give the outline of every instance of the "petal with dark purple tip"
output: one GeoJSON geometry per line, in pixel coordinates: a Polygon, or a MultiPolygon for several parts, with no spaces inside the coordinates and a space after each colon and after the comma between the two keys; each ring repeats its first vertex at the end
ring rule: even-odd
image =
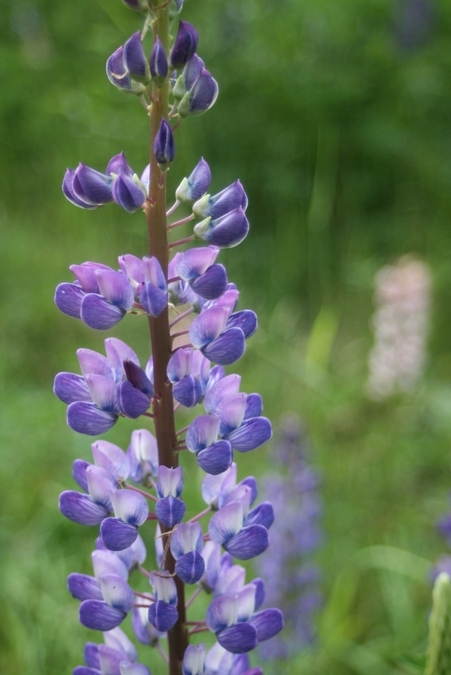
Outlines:
{"type": "Polygon", "coordinates": [[[67,587],[70,593],[77,599],[82,601],[88,599],[92,599],[103,600],[101,589],[95,577],[83,574],[71,573],[67,579],[67,587]]]}
{"type": "Polygon", "coordinates": [[[75,193],[78,198],[94,205],[101,205],[112,201],[112,181],[111,177],[101,173],[81,163],[75,171],[73,183],[73,188],[75,193]]]}
{"type": "Polygon", "coordinates": [[[196,551],[192,551],[178,558],[175,564],[175,572],[184,583],[191,584],[197,583],[202,576],[205,570],[205,562],[201,555],[196,551]]]}
{"type": "Polygon", "coordinates": [[[176,400],[184,406],[190,408],[195,406],[200,400],[202,393],[201,386],[198,380],[191,375],[188,375],[173,385],[173,395],[176,400]]]}
{"type": "Polygon", "coordinates": [[[240,388],[241,378],[238,374],[232,374],[219,378],[217,382],[213,383],[207,391],[204,400],[204,405],[207,412],[211,413],[215,413],[226,399],[238,393],[240,388]]]}
{"type": "Polygon", "coordinates": [[[72,283],[62,283],[57,286],[55,293],[54,301],[60,311],[71,317],[79,319],[82,299],[85,295],[85,291],[79,285],[72,283]]]}
{"type": "Polygon", "coordinates": [[[191,288],[198,294],[205,299],[210,300],[217,298],[225,292],[228,282],[226,270],[221,264],[214,264],[203,274],[191,282],[191,288]]]}
{"type": "Polygon", "coordinates": [[[139,299],[146,313],[157,319],[167,306],[168,302],[167,292],[162,290],[150,282],[144,282],[141,288],[139,299]]]}
{"type": "Polygon", "coordinates": [[[243,622],[234,625],[219,632],[216,636],[219,643],[222,646],[228,651],[235,654],[247,653],[256,647],[258,641],[256,628],[250,623],[243,622]]]}
{"type": "Polygon", "coordinates": [[[55,394],[59,399],[68,404],[77,401],[91,402],[92,400],[86,381],[84,377],[76,374],[65,372],[56,374],[53,390],[55,394]]]}
{"type": "Polygon", "coordinates": [[[238,615],[238,598],[236,594],[230,595],[219,596],[213,599],[207,609],[206,616],[206,622],[208,627],[212,632],[217,633],[234,624],[236,624],[238,615]]]}
{"type": "Polygon", "coordinates": [[[95,374],[87,374],[85,378],[93,403],[103,411],[107,411],[112,413],[118,415],[120,411],[118,398],[117,385],[110,378],[95,374]]]}
{"type": "Polygon", "coordinates": [[[102,540],[107,549],[113,551],[121,551],[132,545],[138,536],[138,529],[134,526],[124,522],[119,518],[107,518],[103,520],[100,528],[100,532],[102,540]]]}
{"type": "Polygon", "coordinates": [[[243,393],[238,393],[229,397],[228,397],[219,404],[215,412],[221,417],[221,423],[219,433],[220,436],[224,436],[239,427],[243,421],[246,403],[247,395],[243,393]]]}
{"type": "Polygon", "coordinates": [[[272,637],[281,631],[284,626],[284,619],[283,614],[278,608],[269,608],[254,614],[250,620],[250,622],[256,629],[258,642],[263,641],[272,637]]]}
{"type": "Polygon", "coordinates": [[[181,499],[169,496],[158,500],[155,506],[155,512],[159,521],[168,528],[172,529],[174,525],[179,524],[182,520],[186,511],[186,505],[181,499]]]}
{"type": "Polygon", "coordinates": [[[228,441],[221,440],[206,448],[197,453],[196,459],[200,467],[208,474],[217,475],[222,473],[228,469],[231,465],[233,460],[233,452],[232,447],[228,441]]]}
{"type": "Polygon", "coordinates": [[[170,64],[173,69],[182,69],[194,55],[195,53],[198,41],[198,34],[195,28],[190,24],[184,21],[180,21],[177,35],[170,53],[170,64]]]}
{"type": "Polygon", "coordinates": [[[123,362],[123,367],[128,381],[137,389],[145,394],[150,398],[153,394],[153,385],[142,368],[131,360],[127,359],[123,362]]]}
{"type": "Polygon", "coordinates": [[[79,433],[95,436],[100,435],[112,428],[118,419],[117,415],[107,411],[100,410],[95,404],[79,401],[70,404],[67,410],[67,422],[70,428],[79,433]]]}
{"type": "Polygon", "coordinates": [[[159,632],[166,632],[174,626],[178,618],[178,612],[176,607],[163,601],[157,601],[150,606],[148,614],[149,621],[159,632]]]}
{"type": "Polygon", "coordinates": [[[126,617],[126,613],[122,611],[109,606],[106,602],[95,600],[86,600],[81,603],[79,610],[79,617],[80,621],[85,627],[102,631],[108,631],[119,625],[126,617]]]}
{"type": "Polygon", "coordinates": [[[229,553],[240,560],[245,560],[250,559],[259,555],[268,548],[269,542],[269,538],[268,533],[265,527],[261,525],[253,525],[243,528],[240,532],[225,542],[224,546],[229,553]]]}
{"type": "Polygon", "coordinates": [[[191,281],[204,274],[214,263],[218,255],[220,248],[213,246],[209,246],[202,248],[192,248],[180,254],[177,259],[175,267],[176,274],[186,281],[191,281]]]}
{"type": "Polygon", "coordinates": [[[203,354],[211,361],[220,365],[229,365],[239,360],[244,353],[246,346],[244,332],[239,328],[232,328],[227,330],[214,340],[202,348],[203,354]]]}
{"type": "Polygon", "coordinates": [[[263,405],[262,398],[258,393],[254,393],[248,395],[246,399],[246,405],[245,410],[244,419],[261,416],[263,409],[263,405]]]}
{"type": "Polygon", "coordinates": [[[269,440],[272,435],[272,430],[270,421],[265,417],[260,416],[244,420],[241,426],[226,436],[231,443],[233,448],[241,452],[246,452],[255,449],[269,440]]]}
{"type": "Polygon", "coordinates": [[[106,170],[106,174],[109,175],[113,173],[117,175],[120,174],[125,174],[131,177],[135,174],[126,160],[124,152],[122,152],[112,157],[107,166],[106,170]]]}
{"type": "Polygon", "coordinates": [[[73,183],[75,174],[75,170],[67,169],[63,180],[62,189],[63,193],[68,200],[75,205],[81,208],[88,209],[96,209],[100,205],[94,205],[87,202],[79,198],[75,193],[73,187],[73,183]]]}
{"type": "Polygon", "coordinates": [[[93,502],[91,496],[74,491],[64,491],[59,498],[59,509],[62,514],[69,519],[79,524],[88,526],[100,524],[104,518],[108,516],[108,510],[102,506],[93,502]]]}
{"type": "Polygon", "coordinates": [[[256,331],[258,326],[258,322],[256,313],[251,310],[243,310],[238,312],[231,314],[227,322],[227,328],[238,327],[242,329],[246,339],[252,336],[256,331]]]}
{"type": "Polygon", "coordinates": [[[122,413],[127,417],[135,419],[144,414],[148,409],[150,405],[150,399],[147,395],[135,388],[132,384],[127,381],[123,381],[118,388],[119,392],[119,403],[122,413]]]}
{"type": "Polygon", "coordinates": [[[263,525],[266,529],[270,528],[274,521],[274,511],[273,507],[271,503],[266,501],[260,504],[255,508],[249,512],[244,521],[244,526],[254,525],[256,524],[263,525]]]}
{"type": "Polygon", "coordinates": [[[81,305],[80,317],[87,326],[99,330],[107,330],[111,328],[121,321],[125,314],[125,310],[110,303],[102,296],[97,294],[86,294],[82,300],[81,305]]]}
{"type": "Polygon", "coordinates": [[[126,69],[132,78],[137,81],[146,84],[150,81],[150,74],[149,65],[146,58],[142,44],[140,32],[138,31],[129,38],[124,45],[123,50],[123,62],[126,69]]]}
{"type": "Polygon", "coordinates": [[[142,206],[145,200],[146,196],[142,188],[138,185],[126,174],[120,174],[114,181],[112,189],[112,194],[114,201],[126,211],[132,213],[142,206]]]}

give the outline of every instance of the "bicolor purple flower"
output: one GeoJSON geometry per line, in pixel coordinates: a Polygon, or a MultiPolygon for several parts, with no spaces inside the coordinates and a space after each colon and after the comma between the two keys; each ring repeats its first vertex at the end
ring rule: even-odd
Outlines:
{"type": "Polygon", "coordinates": [[[221,474],[231,465],[233,458],[233,451],[230,442],[225,440],[218,440],[218,435],[220,424],[220,417],[212,415],[202,415],[195,418],[188,428],[186,439],[186,444],[189,450],[196,454],[196,458],[200,467],[209,474],[221,474]]]}
{"type": "Polygon", "coordinates": [[[204,675],[216,675],[224,673],[230,675],[263,675],[263,671],[259,668],[250,668],[249,658],[247,654],[233,654],[225,649],[217,641],[207,653],[205,661],[205,671],[204,675]]]}
{"type": "Polygon", "coordinates": [[[189,177],[185,177],[179,186],[176,191],[176,199],[183,203],[190,204],[197,201],[205,194],[209,187],[211,180],[211,172],[209,166],[205,160],[201,158],[189,177]]]}
{"type": "Polygon", "coordinates": [[[241,182],[237,180],[217,194],[212,196],[206,195],[197,200],[193,205],[193,211],[196,216],[200,218],[205,218],[209,216],[214,220],[234,210],[239,207],[246,211],[248,203],[248,199],[241,182]]]}
{"type": "Polygon", "coordinates": [[[247,523],[246,506],[241,500],[234,500],[227,503],[212,516],[208,528],[210,537],[212,541],[221,545],[233,556],[241,560],[246,560],[257,556],[267,549],[269,543],[268,528],[272,523],[273,518],[270,506],[268,506],[268,514],[261,509],[247,523]]]}
{"type": "Polygon", "coordinates": [[[82,377],[72,373],[60,373],[55,377],[54,392],[64,402],[68,403],[67,420],[69,426],[80,433],[91,435],[99,435],[111,428],[121,414],[127,417],[136,418],[143,414],[149,407],[153,389],[151,382],[140,367],[138,358],[128,345],[115,338],[107,338],[105,342],[107,357],[91,350],[79,349],[77,355],[82,371],[82,377]]]}
{"type": "Polygon", "coordinates": [[[104,174],[93,169],[82,163],[75,170],[67,169],[62,186],[63,192],[67,199],[77,206],[87,209],[97,208],[113,201],[129,212],[137,210],[145,202],[146,192],[144,186],[127,163],[124,155],[121,153],[111,159],[104,174]]]}
{"type": "Polygon", "coordinates": [[[176,274],[189,284],[194,292],[207,300],[212,300],[218,298],[226,291],[228,283],[226,270],[221,264],[214,264],[220,249],[215,246],[209,246],[204,248],[194,248],[178,255],[174,265],[176,274]]]}
{"type": "Polygon", "coordinates": [[[205,669],[205,661],[206,653],[205,646],[201,644],[197,646],[191,644],[186,648],[182,665],[182,675],[204,675],[205,669]]]}
{"type": "Polygon", "coordinates": [[[168,573],[162,572],[153,572],[150,578],[150,581],[154,589],[155,601],[150,607],[148,611],[148,618],[150,623],[160,632],[165,632],[171,629],[178,619],[177,600],[177,590],[174,580],[168,573]]]}
{"type": "Polygon", "coordinates": [[[179,498],[182,492],[183,486],[183,475],[182,468],[178,467],[174,469],[164,466],[160,466],[158,470],[157,481],[157,494],[159,498],[155,506],[155,512],[160,522],[166,527],[171,529],[182,521],[186,508],[185,503],[179,498]]]}
{"type": "Polygon", "coordinates": [[[158,451],[156,439],[146,428],[132,431],[130,443],[127,450],[127,455],[130,460],[130,476],[133,481],[146,483],[148,478],[152,476],[156,476],[158,468],[158,451]]]}
{"type": "Polygon", "coordinates": [[[102,541],[108,550],[121,551],[131,546],[138,536],[138,529],[147,519],[149,512],[147,501],[140,493],[127,489],[113,491],[111,497],[111,501],[115,517],[104,519],[101,524],[100,530],[102,541]]]}
{"type": "Polygon", "coordinates": [[[178,70],[182,69],[190,60],[194,55],[197,47],[198,39],[198,34],[196,29],[190,24],[184,21],[180,21],[176,38],[173,46],[171,50],[169,59],[171,67],[178,70]]]}
{"type": "Polygon", "coordinates": [[[204,572],[205,566],[204,560],[201,555],[203,541],[202,528],[198,522],[189,523],[180,523],[172,534],[170,542],[170,550],[176,562],[175,567],[175,572],[184,583],[193,584],[197,582],[202,576],[204,572]]]}
{"type": "Polygon", "coordinates": [[[104,632],[104,638],[105,644],[87,643],[84,650],[84,658],[86,666],[78,666],[73,670],[74,675],[112,675],[116,673],[121,675],[120,667],[122,663],[132,663],[136,665],[137,653],[136,648],[123,631],[119,628],[115,628],[111,630],[104,632]]]}

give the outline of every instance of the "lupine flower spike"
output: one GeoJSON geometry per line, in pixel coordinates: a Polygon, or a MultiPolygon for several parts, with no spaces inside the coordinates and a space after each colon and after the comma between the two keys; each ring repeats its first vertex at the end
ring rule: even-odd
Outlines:
{"type": "Polygon", "coordinates": [[[259,324],[255,312],[238,307],[240,293],[220,260],[221,249],[237,246],[248,234],[247,196],[240,181],[208,191],[213,177],[207,161],[202,157],[187,177],[179,176],[174,202],[167,209],[167,169],[177,172],[176,133],[182,119],[208,111],[218,96],[218,85],[197,53],[198,35],[193,25],[175,18],[182,12],[183,0],[155,3],[144,0],[122,0],[127,7],[141,14],[145,23],[107,58],[107,78],[118,90],[139,96],[150,119],[149,164],[138,176],[120,152],[109,161],[104,172],[83,163],[65,173],[62,192],[73,205],[90,211],[114,202],[129,213],[144,211],[150,243],[144,258],[128,252],[119,255],[117,266],[89,260],[69,265],[74,279],[58,284],[54,300],[60,311],[95,331],[110,331],[123,319],[149,327],[151,352],[138,355],[133,347],[109,334],[104,341],[104,352],[78,348],[76,372],[58,372],[53,383],[56,396],[67,406],[67,424],[77,433],[96,438],[110,431],[123,418],[138,420],[127,449],[101,437],[92,439],[91,456],[74,460],[72,474],[76,486],[61,493],[58,508],[72,522],[95,530],[91,573],[70,573],[66,587],[79,604],[79,620],[83,626],[103,633],[104,643],[86,643],[83,665],[75,667],[73,675],[149,675],[153,657],[162,657],[171,675],[262,675],[262,669],[251,666],[248,653],[280,632],[285,620],[277,607],[262,608],[266,593],[264,580],[257,577],[246,583],[246,570],[234,560],[251,560],[268,549],[274,516],[272,502],[258,499],[257,483],[253,475],[238,480],[237,455],[257,449],[271,439],[272,431],[260,394],[241,391],[241,376],[223,369],[239,361],[259,324]],[[206,506],[197,515],[187,503],[186,482],[194,489],[193,468],[203,475],[201,494],[206,506]],[[192,621],[189,609],[201,592],[211,596],[203,619],[192,621]],[[139,663],[135,646],[120,626],[127,624],[129,614],[135,640],[153,649],[139,663]],[[189,644],[192,635],[206,631],[212,633],[215,642],[209,650],[201,643],[189,644]],[[178,241],[171,236],[177,227],[192,222],[192,234],[178,241]],[[167,221],[182,203],[191,212],[178,220],[167,221]],[[176,19],[173,41],[169,33],[169,20],[176,19]],[[138,574],[147,586],[134,590],[138,574]],[[179,408],[190,420],[178,423],[179,408]],[[147,563],[147,546],[154,546],[154,554],[147,563]],[[197,246],[180,248],[197,239],[197,246]],[[180,453],[184,454],[184,468],[179,463],[180,453]]]}

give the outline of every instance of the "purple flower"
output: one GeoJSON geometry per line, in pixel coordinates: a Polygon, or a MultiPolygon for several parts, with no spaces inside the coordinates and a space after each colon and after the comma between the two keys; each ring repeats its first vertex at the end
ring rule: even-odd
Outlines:
{"type": "Polygon", "coordinates": [[[200,199],[207,191],[211,181],[211,171],[206,161],[202,157],[188,178],[184,178],[182,182],[176,190],[176,199],[184,203],[190,204],[200,199]]]}
{"type": "Polygon", "coordinates": [[[168,72],[168,61],[163,47],[158,37],[153,47],[150,58],[150,71],[153,82],[161,89],[167,78],[168,72]]]}
{"type": "Polygon", "coordinates": [[[201,68],[200,72],[192,85],[183,96],[177,108],[177,111],[181,117],[193,116],[202,114],[211,108],[214,104],[217,98],[219,90],[217,82],[205,68],[201,68]]]}
{"type": "Polygon", "coordinates": [[[174,159],[175,155],[175,145],[172,130],[167,120],[163,119],[162,118],[159,129],[155,138],[153,149],[156,160],[161,170],[167,170],[174,159]]]}

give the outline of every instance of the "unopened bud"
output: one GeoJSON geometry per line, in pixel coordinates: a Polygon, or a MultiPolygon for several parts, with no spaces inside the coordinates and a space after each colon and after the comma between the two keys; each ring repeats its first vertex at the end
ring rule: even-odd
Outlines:
{"type": "Polygon", "coordinates": [[[199,199],[204,195],[210,184],[211,180],[211,171],[206,161],[202,157],[189,177],[184,179],[176,191],[176,199],[182,202],[189,204],[199,199]]]}
{"type": "Polygon", "coordinates": [[[124,45],[123,52],[123,62],[126,69],[133,80],[146,84],[150,81],[150,72],[149,65],[146,58],[141,41],[140,32],[135,32],[124,45]]]}
{"type": "Polygon", "coordinates": [[[177,35],[170,54],[170,59],[171,67],[179,70],[183,68],[195,54],[198,41],[198,34],[195,28],[190,24],[184,21],[180,21],[177,35]]]}
{"type": "Polygon", "coordinates": [[[106,65],[106,73],[110,82],[124,93],[129,93],[141,96],[145,90],[145,86],[138,82],[133,81],[128,73],[123,61],[123,48],[121,45],[108,59],[106,65]]]}
{"type": "Polygon", "coordinates": [[[218,93],[218,85],[216,81],[206,69],[202,68],[201,72],[192,87],[183,97],[178,106],[177,111],[182,118],[190,115],[199,115],[207,111],[215,103],[218,93]]]}
{"type": "Polygon", "coordinates": [[[168,71],[168,61],[161,41],[157,38],[151,53],[150,60],[150,71],[153,82],[155,83],[157,87],[161,88],[167,79],[168,71]]]}
{"type": "Polygon", "coordinates": [[[175,154],[175,145],[171,127],[165,119],[162,119],[159,129],[155,138],[153,150],[158,164],[161,170],[165,170],[168,169],[174,158],[175,154]]]}

